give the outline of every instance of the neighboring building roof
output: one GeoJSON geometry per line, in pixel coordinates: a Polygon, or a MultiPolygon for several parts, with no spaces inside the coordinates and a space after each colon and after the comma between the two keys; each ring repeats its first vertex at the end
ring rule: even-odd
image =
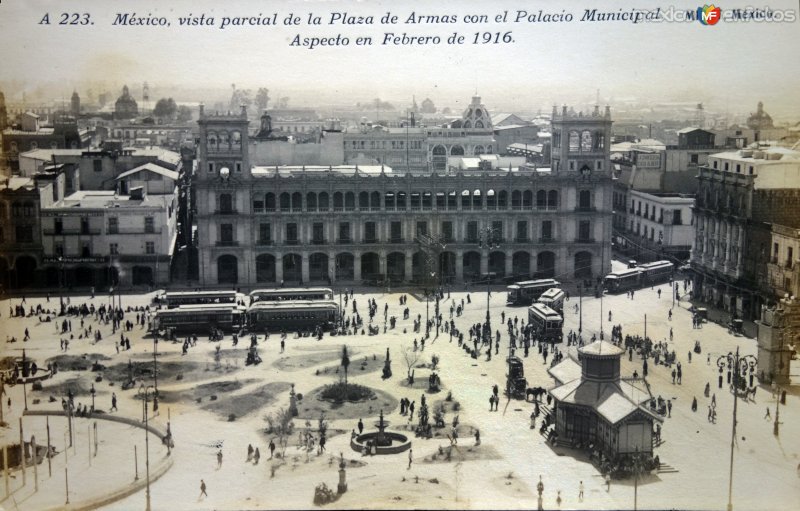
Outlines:
{"type": "Polygon", "coordinates": [[[13,191],[17,190],[21,188],[25,188],[29,190],[35,188],[35,183],[32,178],[24,177],[13,176],[5,180],[0,180],[0,191],[5,190],[13,191]]]}
{"type": "Polygon", "coordinates": [[[677,134],[681,134],[690,133],[696,131],[702,131],[708,133],[712,133],[714,132],[697,127],[688,127],[681,129],[676,132],[677,134]]]}
{"type": "Polygon", "coordinates": [[[120,208],[142,208],[163,209],[166,203],[166,199],[172,200],[172,195],[146,195],[142,200],[133,200],[128,196],[116,195],[116,192],[107,190],[82,190],[74,193],[66,197],[49,207],[42,209],[97,209],[120,208]]]}
{"type": "Polygon", "coordinates": [[[152,172],[176,181],[179,177],[178,172],[167,169],[152,163],[147,163],[135,168],[122,173],[116,178],[118,180],[143,171],[152,172]]]}
{"type": "Polygon", "coordinates": [[[3,131],[3,134],[8,135],[17,135],[40,136],[48,136],[53,135],[55,131],[53,127],[41,127],[34,131],[24,130],[8,128],[3,131]]]}
{"type": "Polygon", "coordinates": [[[81,156],[86,149],[36,149],[30,151],[24,152],[20,154],[21,159],[23,157],[37,160],[46,161],[52,160],[54,156],[81,156]]]}
{"type": "Polygon", "coordinates": [[[617,424],[625,418],[638,410],[651,416],[656,420],[663,421],[661,417],[651,412],[638,404],[651,400],[649,392],[643,392],[638,388],[624,382],[617,383],[611,382],[598,382],[587,380],[576,379],[551,390],[550,394],[560,402],[563,403],[589,407],[593,409],[612,424],[617,424]]]}
{"type": "Polygon", "coordinates": [[[513,129],[526,128],[533,128],[532,126],[526,125],[513,124],[509,125],[494,125],[493,129],[496,131],[500,131],[513,129]]]}

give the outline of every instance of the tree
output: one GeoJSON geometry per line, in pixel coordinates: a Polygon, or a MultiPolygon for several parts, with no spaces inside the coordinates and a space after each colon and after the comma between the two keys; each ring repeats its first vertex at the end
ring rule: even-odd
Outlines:
{"type": "Polygon", "coordinates": [[[344,382],[344,388],[345,400],[347,396],[346,388],[347,384],[347,374],[350,361],[348,354],[346,345],[343,346],[341,364],[344,368],[345,375],[344,382]]]}
{"type": "Polygon", "coordinates": [[[288,108],[289,102],[290,97],[280,97],[278,100],[277,104],[277,108],[285,109],[288,108]]]}
{"type": "Polygon", "coordinates": [[[288,444],[288,437],[292,434],[294,425],[292,419],[292,415],[288,409],[281,407],[278,411],[273,414],[266,415],[264,418],[268,424],[267,431],[268,434],[277,434],[279,441],[282,450],[281,458],[285,458],[285,450],[288,444]]]}
{"type": "Polygon", "coordinates": [[[412,370],[418,359],[418,352],[414,350],[412,346],[407,346],[403,351],[404,358],[407,366],[407,378],[411,381],[412,370]]]}
{"type": "Polygon", "coordinates": [[[424,113],[434,113],[436,112],[436,108],[432,100],[428,98],[427,98],[422,102],[421,107],[421,112],[424,113]]]}
{"type": "Polygon", "coordinates": [[[442,114],[445,115],[450,115],[452,112],[450,108],[449,107],[445,107],[442,111],[442,114]]]}
{"type": "Polygon", "coordinates": [[[178,106],[177,117],[178,122],[187,122],[191,120],[193,116],[190,108],[184,105],[178,106]]]}
{"type": "Polygon", "coordinates": [[[153,116],[158,118],[165,119],[170,119],[174,117],[178,109],[178,108],[173,98],[160,98],[157,102],[153,111],[153,116]]]}
{"type": "Polygon", "coordinates": [[[271,99],[269,95],[269,89],[261,87],[263,88],[259,88],[256,94],[255,101],[256,106],[259,112],[262,112],[267,109],[268,104],[271,99]]]}

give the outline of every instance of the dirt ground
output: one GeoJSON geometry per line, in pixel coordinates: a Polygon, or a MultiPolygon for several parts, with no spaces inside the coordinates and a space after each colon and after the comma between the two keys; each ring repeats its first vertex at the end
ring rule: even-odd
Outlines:
{"type": "Polygon", "coordinates": [[[320,413],[324,412],[326,417],[332,420],[347,419],[356,419],[375,415],[382,409],[386,415],[393,412],[399,405],[399,400],[386,392],[372,388],[376,395],[374,399],[356,403],[332,403],[317,399],[324,387],[318,387],[304,395],[303,400],[298,403],[299,419],[317,419],[320,413]]]}

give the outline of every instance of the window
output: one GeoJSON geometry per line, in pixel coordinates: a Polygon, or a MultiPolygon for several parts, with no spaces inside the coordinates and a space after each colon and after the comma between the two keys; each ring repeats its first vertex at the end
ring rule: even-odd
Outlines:
{"type": "Polygon", "coordinates": [[[102,167],[102,160],[100,159],[94,159],[93,162],[93,168],[94,172],[102,172],[103,168],[102,167]]]}
{"type": "Polygon", "coordinates": [[[112,255],[117,255],[119,254],[118,249],[118,244],[116,243],[110,243],[109,248],[109,253],[112,255]]]}
{"type": "Polygon", "coordinates": [[[231,243],[234,241],[233,224],[220,224],[220,241],[224,243],[231,243]]]}
{"type": "Polygon", "coordinates": [[[453,233],[453,225],[451,221],[444,221],[441,226],[442,230],[442,235],[445,241],[449,242],[454,240],[453,233]]]}
{"type": "Polygon", "coordinates": [[[267,244],[271,242],[271,223],[259,223],[259,244],[267,244]]]}
{"type": "Polygon", "coordinates": [[[729,170],[729,162],[725,162],[724,165],[724,170],[727,171],[729,170]]]}
{"type": "Polygon", "coordinates": [[[219,211],[224,214],[233,212],[233,205],[232,198],[231,194],[224,193],[219,196],[219,211]]]}
{"type": "Polygon", "coordinates": [[[339,240],[344,241],[351,241],[350,230],[350,226],[349,222],[339,222],[339,240]]]}
{"type": "Polygon", "coordinates": [[[417,237],[422,236],[426,236],[428,233],[428,226],[426,221],[418,221],[416,224],[416,233],[417,237]]]}
{"type": "Polygon", "coordinates": [[[91,246],[89,242],[82,242],[81,253],[81,257],[91,257],[91,246]]]}
{"type": "Polygon", "coordinates": [[[155,246],[154,242],[149,241],[145,243],[145,253],[148,254],[154,254],[155,252],[155,246]]]}
{"type": "Polygon", "coordinates": [[[29,225],[21,225],[15,227],[16,233],[16,243],[33,243],[33,226],[29,225]]]}
{"type": "Polygon", "coordinates": [[[699,155],[697,154],[691,154],[690,157],[690,163],[697,164],[699,160],[699,155]]]}
{"type": "Polygon", "coordinates": [[[542,222],[541,227],[541,236],[542,240],[553,240],[552,225],[552,221],[547,220],[542,222]]]}
{"type": "Polygon", "coordinates": [[[679,208],[678,210],[673,210],[673,216],[672,223],[675,225],[681,225],[683,224],[682,219],[682,212],[679,208]]]}
{"type": "Polygon", "coordinates": [[[397,221],[393,221],[390,225],[390,236],[392,241],[398,241],[402,239],[402,227],[401,222],[397,221]]]}
{"type": "Polygon", "coordinates": [[[787,252],[786,267],[790,269],[792,268],[793,260],[793,247],[787,247],[787,252]]]}
{"type": "Polygon", "coordinates": [[[214,171],[214,164],[213,162],[209,162],[208,165],[208,171],[209,173],[213,173],[214,171]]]}
{"type": "Polygon", "coordinates": [[[518,221],[516,225],[516,235],[517,241],[527,241],[527,235],[528,225],[527,221],[518,221]]]}
{"type": "Polygon", "coordinates": [[[154,217],[145,217],[144,220],[144,227],[145,233],[155,233],[155,230],[154,217]]]}
{"type": "Polygon", "coordinates": [[[714,160],[713,163],[713,168],[716,169],[718,168],[718,161],[714,160]]]}
{"type": "Polygon", "coordinates": [[[57,234],[62,234],[63,232],[63,222],[61,218],[56,218],[54,221],[54,233],[57,234]]]}
{"type": "Polygon", "coordinates": [[[324,239],[324,224],[320,222],[318,223],[312,223],[312,243],[321,243],[324,239]]]}
{"type": "Polygon", "coordinates": [[[366,242],[373,242],[377,241],[376,226],[376,222],[366,222],[364,230],[364,237],[366,242]]]}
{"type": "Polygon", "coordinates": [[[287,242],[291,242],[296,243],[298,240],[298,229],[296,223],[286,223],[286,238],[287,242]]]}
{"type": "Polygon", "coordinates": [[[62,243],[56,243],[55,246],[55,255],[58,257],[63,257],[64,253],[64,248],[62,243]]]}
{"type": "Polygon", "coordinates": [[[569,163],[569,169],[570,171],[574,171],[576,169],[576,165],[574,160],[570,160],[569,163]]]}
{"type": "Polygon", "coordinates": [[[478,221],[469,221],[467,224],[467,242],[478,242],[478,221]]]}
{"type": "Polygon", "coordinates": [[[589,240],[591,236],[591,221],[585,220],[579,222],[578,237],[581,240],[589,240]]]}
{"type": "Polygon", "coordinates": [[[109,217],[108,220],[108,234],[117,234],[118,232],[118,218],[116,217],[109,217]]]}
{"type": "Polygon", "coordinates": [[[736,164],[736,173],[741,173],[741,164],[736,164]]]}
{"type": "Polygon", "coordinates": [[[85,218],[81,218],[81,226],[80,228],[81,234],[89,234],[89,219],[84,217],[85,218]]]}
{"type": "Polygon", "coordinates": [[[4,243],[5,241],[4,236],[4,232],[2,227],[0,227],[0,243],[4,243]]]}
{"type": "Polygon", "coordinates": [[[492,234],[492,242],[497,243],[502,242],[504,237],[503,222],[501,221],[493,221],[491,226],[492,234]]]}
{"type": "Polygon", "coordinates": [[[569,134],[569,152],[577,152],[579,149],[580,139],[580,134],[576,131],[571,131],[569,134]]]}
{"type": "Polygon", "coordinates": [[[253,203],[253,209],[254,213],[260,213],[264,211],[264,201],[262,200],[254,200],[253,203]]]}
{"type": "Polygon", "coordinates": [[[579,193],[579,208],[586,210],[591,208],[591,191],[587,190],[581,190],[579,193]]]}
{"type": "Polygon", "coordinates": [[[242,167],[241,162],[235,162],[235,171],[238,173],[240,173],[242,169],[242,167]]]}

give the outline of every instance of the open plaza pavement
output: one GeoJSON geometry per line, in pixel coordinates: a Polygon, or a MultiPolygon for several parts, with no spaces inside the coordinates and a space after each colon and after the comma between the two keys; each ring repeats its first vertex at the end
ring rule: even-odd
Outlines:
{"type": "MultiPolygon", "coordinates": [[[[146,508],[145,458],[149,456],[152,509],[276,509],[313,507],[314,488],[321,483],[336,491],[340,452],[345,459],[348,491],[326,508],[534,508],[541,475],[544,509],[634,509],[634,492],[638,509],[725,509],[728,499],[733,397],[726,384],[717,387],[717,358],[739,348],[741,355],[757,355],[755,338],[731,335],[726,327],[708,321],[699,330],[692,327],[691,303],[680,282],[681,298],[673,304],[670,284],[638,290],[632,300],[625,294],[578,298],[573,292],[564,307],[564,356],[577,357],[577,347],[566,345],[566,335],[582,324],[582,337],[587,344],[594,334],[609,340],[612,325],[622,325],[622,336],[645,334],[656,342],[665,341],[683,367],[682,384],[672,384],[671,369],[648,361],[651,394],[672,401],[671,416],[664,419],[660,444],[654,449],[663,466],[634,480],[613,480],[608,488],[599,469],[584,452],[548,444],[537,428],[530,429],[532,403],[502,396],[498,411],[488,411],[492,385],[505,386],[508,335],[500,315],[528,320],[526,307],[507,307],[505,287],[493,286],[489,302],[493,330],[502,331],[499,355],[470,358],[447,333],[432,331],[414,366],[416,383],[409,389],[404,353],[423,337],[426,312],[434,318],[434,300],[427,303],[421,290],[361,288],[353,296],[367,325],[367,300],[376,299],[378,334],[295,338],[290,332],[282,353],[278,334],[257,338],[261,364],[245,366],[249,333],[234,348],[231,335],[216,343],[204,336],[183,355],[181,342],[158,342],[159,411],[148,408],[149,423],[162,433],[169,427],[175,443],[171,453],[154,433],[145,447],[145,429],[103,419],[110,416],[142,422],[141,387],[155,384],[151,374],[138,371],[153,364],[153,338],[140,325],[121,333],[130,339],[131,350],[117,351],[120,332],[88,315],[85,326],[101,332],[102,340],[79,339],[80,317],[71,316],[73,338],[64,352],[54,322],[39,322],[46,314],[9,318],[9,308],[21,304],[22,296],[0,300],[0,345],[4,358],[25,355],[42,368],[59,356],[59,372],[38,391],[27,385],[6,386],[2,404],[6,427],[0,429],[2,444],[17,444],[25,395],[29,412],[60,411],[68,389],[73,389],[76,403],[91,406],[90,387],[95,384],[95,408],[104,412],[73,420],[74,446],[64,453],[68,427],[65,417],[50,417],[51,443],[59,454],[38,466],[38,492],[34,487],[34,469],[27,467],[24,488],[20,469],[12,470],[8,494],[0,480],[0,508],[25,510],[62,509],[66,507],[65,467],[68,471],[70,506],[124,510],[146,508]],[[382,409],[391,429],[411,436],[413,455],[364,456],[350,448],[350,435],[360,418],[371,431],[382,409]],[[415,438],[407,416],[400,415],[399,400],[405,397],[419,404],[423,392],[432,410],[452,392],[445,419],[447,432],[455,415],[459,416],[459,442],[452,450],[444,432],[430,439],[415,438]],[[341,377],[339,362],[343,344],[351,355],[347,381],[367,386],[377,392],[377,399],[366,403],[335,406],[314,399],[316,389],[341,377]],[[271,458],[265,416],[289,405],[291,385],[302,395],[284,459],[271,458]],[[330,427],[325,452],[308,451],[297,442],[308,420],[313,431],[322,410],[330,427]],[[435,394],[426,393],[432,355],[438,355],[442,390],[435,394]],[[134,388],[122,390],[129,361],[138,369],[134,388]],[[703,396],[707,382],[716,403],[716,423],[707,420],[712,397],[703,396]],[[387,346],[391,357],[392,378],[380,377],[387,346]],[[384,331],[384,303],[398,324],[384,331]],[[260,450],[260,463],[247,462],[248,444],[260,450]],[[422,332],[413,333],[412,320],[421,315],[422,332]],[[703,353],[688,355],[699,340],[703,353]],[[112,393],[117,394],[117,410],[111,411],[112,393]],[[94,358],[105,368],[91,372],[94,358]],[[450,453],[450,460],[438,455],[440,447],[450,453]],[[475,445],[474,430],[480,430],[480,445],[475,445]],[[200,495],[201,480],[205,481],[207,496],[200,495]],[[692,398],[698,398],[697,412],[691,410],[692,398]],[[97,447],[91,430],[98,424],[97,447]],[[403,320],[403,308],[410,308],[410,318],[403,320]],[[573,311],[580,300],[582,312],[573,311]],[[31,339],[23,341],[27,327],[31,339]]],[[[777,400],[769,386],[759,386],[753,400],[738,399],[738,428],[733,448],[733,509],[795,509],[800,499],[800,400],[795,387],[787,387],[787,404],[780,406],[779,435],[773,434],[777,400]]],[[[446,289],[440,307],[443,320],[449,321],[451,304],[465,303],[464,314],[453,318],[461,333],[486,318],[487,291],[485,286],[446,289]]],[[[525,358],[519,349],[529,387],[555,385],[537,348],[525,358]]],[[[23,415],[25,442],[35,433],[37,445],[46,443],[46,416],[23,415]]],[[[27,296],[23,306],[58,310],[59,296],[54,292],[49,296],[27,296]]],[[[123,309],[151,306],[154,293],[121,296],[123,309]]],[[[70,304],[109,305],[109,295],[70,295],[70,304]]],[[[642,373],[641,357],[622,357],[622,376],[642,373]]],[[[136,311],[125,313],[125,320],[135,320],[136,311]]],[[[352,300],[344,310],[352,314],[352,300]]]]}

